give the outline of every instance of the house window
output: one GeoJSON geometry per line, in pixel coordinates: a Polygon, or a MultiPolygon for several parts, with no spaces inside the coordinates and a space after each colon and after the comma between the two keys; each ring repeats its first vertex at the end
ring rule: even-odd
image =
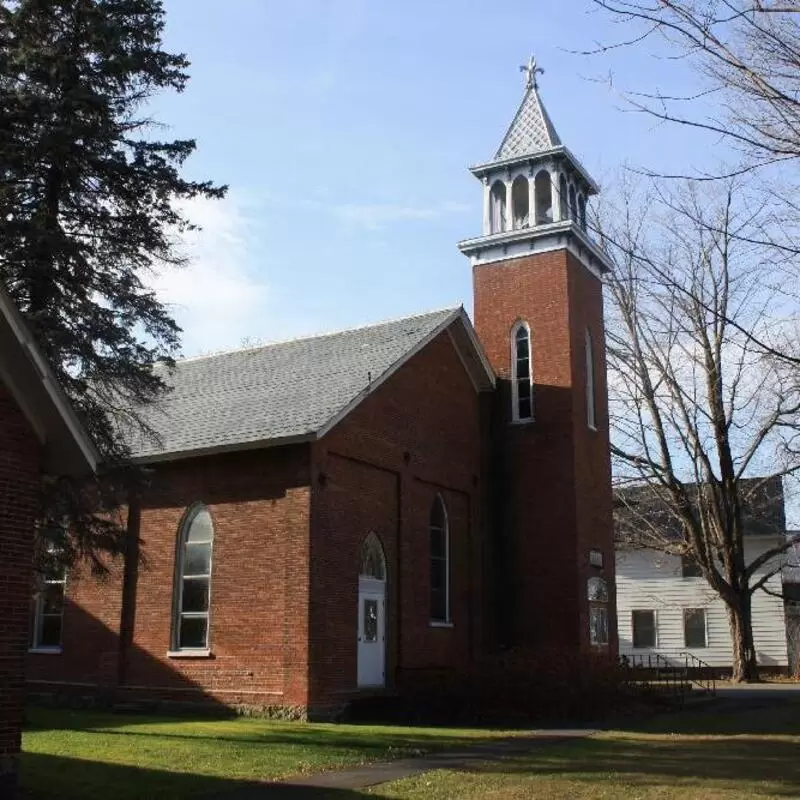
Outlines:
{"type": "Polygon", "coordinates": [[[707,646],[706,623],[706,613],[705,609],[684,609],[684,636],[685,646],[689,648],[703,648],[707,646]]]}
{"type": "Polygon", "coordinates": [[[198,505],[191,509],[185,519],[180,531],[175,586],[175,616],[173,624],[173,650],[203,650],[208,649],[211,565],[213,537],[213,526],[210,514],[204,506],[198,505]]]}
{"type": "Polygon", "coordinates": [[[66,575],[66,568],[58,564],[51,564],[38,580],[39,586],[32,603],[31,637],[30,645],[33,650],[48,650],[57,651],[61,649],[62,643],[63,615],[65,599],[66,575]]]}
{"type": "Polygon", "coordinates": [[[524,322],[518,322],[512,330],[512,420],[517,421],[533,420],[532,394],[532,372],[530,331],[528,325],[524,322]]]}
{"type": "Polygon", "coordinates": [[[588,328],[585,333],[586,384],[587,422],[590,429],[596,429],[595,381],[594,362],[592,338],[588,328]]]}
{"type": "Polygon", "coordinates": [[[437,495],[431,508],[429,523],[430,565],[430,621],[434,623],[450,623],[449,593],[450,585],[449,562],[450,554],[449,529],[446,509],[441,495],[437,495]]]}
{"type": "Polygon", "coordinates": [[[632,613],[632,635],[634,648],[654,648],[656,645],[656,618],[655,611],[651,610],[634,610],[632,613]]]}
{"type": "Polygon", "coordinates": [[[703,573],[699,564],[693,557],[685,555],[681,555],[681,576],[684,578],[698,578],[703,577],[703,573]]]}
{"type": "Polygon", "coordinates": [[[607,582],[599,577],[592,577],[587,580],[587,591],[589,603],[589,622],[590,644],[598,646],[604,646],[609,644],[608,619],[608,609],[609,595],[607,582]]]}

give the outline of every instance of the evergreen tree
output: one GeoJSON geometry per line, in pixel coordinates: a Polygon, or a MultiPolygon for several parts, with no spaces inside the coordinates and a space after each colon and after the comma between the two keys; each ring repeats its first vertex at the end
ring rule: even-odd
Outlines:
{"type": "MultiPolygon", "coordinates": [[[[194,140],[161,141],[151,135],[158,130],[147,114],[147,101],[158,90],[183,90],[188,79],[186,56],[163,51],[164,11],[160,0],[0,0],[0,278],[18,305],[113,473],[123,467],[128,452],[121,432],[143,426],[136,409],[157,399],[166,388],[151,366],[156,360],[170,363],[179,346],[180,329],[145,281],[154,271],[183,264],[175,247],[176,235],[192,227],[175,203],[192,197],[223,197],[226,187],[183,179],[180,168],[195,148],[194,140]]],[[[68,555],[91,554],[121,546],[119,530],[101,511],[121,499],[114,491],[101,503],[96,493],[87,507],[85,494],[61,489],[50,493],[50,515],[69,514],[73,521],[68,555]]]]}

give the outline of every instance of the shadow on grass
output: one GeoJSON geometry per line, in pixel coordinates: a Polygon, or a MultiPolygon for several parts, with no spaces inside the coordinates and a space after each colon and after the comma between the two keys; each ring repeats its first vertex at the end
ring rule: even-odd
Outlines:
{"type": "Polygon", "coordinates": [[[275,800],[307,798],[311,800],[350,800],[364,797],[360,793],[344,790],[320,789],[227,779],[212,776],[173,772],[67,758],[62,756],[25,753],[22,760],[20,800],[52,800],[55,796],[62,800],[105,800],[111,796],[116,800],[139,800],[168,797],[172,800],[275,800]]]}
{"type": "Polygon", "coordinates": [[[797,755],[800,748],[797,741],[760,738],[749,735],[733,737],[684,738],[664,736],[643,737],[635,739],[621,733],[619,738],[595,738],[560,746],[547,747],[533,752],[528,756],[482,765],[476,772],[527,775],[545,778],[604,783],[619,778],[628,784],[670,786],[684,785],[697,787],[710,780],[720,788],[743,791],[753,796],[762,795],[800,798],[800,760],[797,755]]]}

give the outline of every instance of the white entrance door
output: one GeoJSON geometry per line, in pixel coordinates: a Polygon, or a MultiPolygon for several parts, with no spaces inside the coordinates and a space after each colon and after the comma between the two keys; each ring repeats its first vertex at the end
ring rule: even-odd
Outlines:
{"type": "Polygon", "coordinates": [[[358,687],[383,687],[385,683],[385,624],[386,620],[385,603],[385,581],[360,577],[359,582],[358,623],[358,656],[357,679],[358,687]]]}

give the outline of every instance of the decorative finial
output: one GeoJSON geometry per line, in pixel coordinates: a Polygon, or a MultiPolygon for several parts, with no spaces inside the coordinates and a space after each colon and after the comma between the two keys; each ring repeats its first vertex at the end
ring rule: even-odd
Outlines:
{"type": "Polygon", "coordinates": [[[526,88],[536,87],[538,88],[536,77],[537,74],[544,74],[544,70],[538,66],[534,55],[532,54],[527,65],[520,66],[520,71],[526,73],[526,88]]]}

